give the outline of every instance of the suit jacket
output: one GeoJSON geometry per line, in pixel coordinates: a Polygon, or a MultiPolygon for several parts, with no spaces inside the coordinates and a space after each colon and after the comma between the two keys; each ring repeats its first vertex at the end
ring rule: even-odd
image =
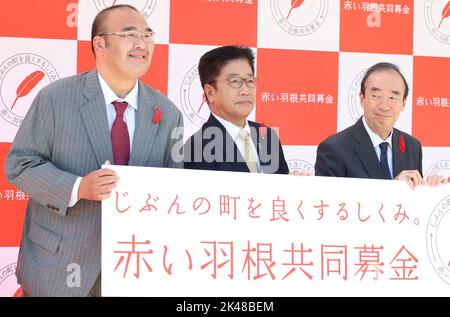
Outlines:
{"type": "MultiPolygon", "coordinates": [[[[29,195],[30,199],[27,206],[17,270],[18,281],[30,296],[87,296],[101,269],[101,202],[81,200],[69,209],[68,205],[74,184],[78,176],[82,177],[99,168],[107,160],[114,163],[105,103],[96,69],[89,72],[59,80],[47,86],[39,92],[18,131],[13,144],[7,156],[6,167],[6,174],[11,183],[29,195]],[[73,269],[69,264],[79,264],[81,276],[81,287],[70,287],[65,283],[73,269]]],[[[170,151],[176,142],[182,145],[182,133],[176,138],[170,137],[173,128],[182,126],[182,116],[175,106],[163,95],[140,82],[138,95],[139,101],[132,149],[128,165],[162,167],[182,167],[182,159],[179,163],[172,159],[170,151]],[[155,106],[159,106],[162,113],[162,120],[157,124],[152,123],[155,106]]]]}
{"type": "MultiPolygon", "coordinates": [[[[190,169],[214,170],[227,171],[250,172],[244,159],[226,128],[211,114],[207,122],[192,136],[187,140],[184,146],[184,167],[190,169]],[[208,157],[210,153],[213,157],[208,157]]],[[[251,138],[256,147],[262,170],[264,173],[281,174],[288,174],[289,170],[284,156],[281,144],[274,130],[269,128],[264,127],[255,122],[249,121],[251,133],[251,138]]]]}
{"type": "MultiPolygon", "coordinates": [[[[362,119],[361,117],[354,125],[342,131],[331,136],[325,140],[318,146],[315,167],[315,176],[321,176],[350,177],[359,178],[384,179],[383,174],[372,142],[364,126],[362,119]]],[[[422,150],[420,142],[408,134],[394,128],[392,140],[393,160],[393,176],[396,177],[402,170],[418,170],[422,175],[422,150]],[[403,135],[404,141],[404,152],[400,152],[400,135],[403,135]]]]}

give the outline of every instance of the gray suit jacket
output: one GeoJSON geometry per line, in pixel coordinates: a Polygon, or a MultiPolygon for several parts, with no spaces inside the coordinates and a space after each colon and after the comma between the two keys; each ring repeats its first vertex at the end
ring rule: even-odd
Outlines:
{"type": "MultiPolygon", "coordinates": [[[[74,184],[78,176],[82,177],[99,168],[107,160],[113,163],[113,156],[105,104],[96,69],[89,72],[59,80],[47,86],[39,92],[18,131],[6,161],[6,174],[11,183],[29,195],[30,199],[27,207],[17,270],[18,281],[30,296],[87,296],[101,269],[101,202],[82,200],[69,209],[68,205],[74,184]],[[69,287],[66,281],[71,278],[74,263],[81,268],[81,287],[69,287]]],[[[182,127],[182,115],[172,103],[160,93],[140,82],[139,87],[139,106],[136,116],[136,123],[129,165],[181,168],[184,163],[172,159],[171,149],[178,146],[182,155],[182,128],[174,139],[170,136],[175,127],[182,127]],[[155,106],[159,106],[163,118],[156,125],[152,121],[155,106]]]]}
{"type": "MultiPolygon", "coordinates": [[[[318,146],[315,167],[315,176],[321,176],[347,177],[358,178],[383,179],[383,174],[372,141],[363,124],[362,117],[355,124],[342,131],[331,136],[325,140],[318,146]]],[[[393,160],[393,176],[396,177],[402,170],[418,170],[422,175],[422,150],[420,142],[410,135],[406,133],[394,128],[392,138],[393,160]],[[399,145],[403,142],[403,146],[399,145]]]]}

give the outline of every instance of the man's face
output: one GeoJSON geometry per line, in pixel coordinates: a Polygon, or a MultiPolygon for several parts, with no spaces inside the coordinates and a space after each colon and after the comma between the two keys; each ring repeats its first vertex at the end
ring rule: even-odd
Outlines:
{"type": "MultiPolygon", "coordinates": [[[[151,62],[154,46],[154,42],[144,42],[142,37],[138,36],[136,41],[131,41],[122,35],[104,35],[104,49],[98,54],[97,52],[97,58],[102,58],[106,66],[111,73],[119,78],[136,79],[146,73],[151,62]]],[[[122,8],[110,11],[105,18],[104,24],[105,28],[105,33],[133,31],[146,32],[151,31],[144,17],[139,13],[128,8],[122,8]]]]}
{"type": "Polygon", "coordinates": [[[256,87],[249,88],[244,80],[240,88],[233,88],[230,84],[234,86],[242,79],[252,79],[254,75],[250,66],[246,59],[230,60],[222,69],[220,74],[212,85],[205,85],[205,91],[207,95],[211,111],[220,117],[238,126],[243,127],[248,116],[254,108],[255,103],[256,87]]]}
{"type": "Polygon", "coordinates": [[[379,136],[384,139],[388,137],[399,116],[400,112],[404,110],[405,106],[404,95],[405,86],[402,77],[396,72],[392,70],[382,70],[373,72],[367,79],[365,86],[365,94],[360,94],[360,98],[361,104],[364,110],[364,115],[368,125],[379,136]]]}

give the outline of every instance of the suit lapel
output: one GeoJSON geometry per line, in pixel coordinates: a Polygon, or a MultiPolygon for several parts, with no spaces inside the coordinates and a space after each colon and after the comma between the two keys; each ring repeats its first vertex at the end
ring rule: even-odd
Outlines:
{"type": "Polygon", "coordinates": [[[202,152],[208,144],[214,145],[214,153],[217,157],[219,151],[221,151],[220,155],[221,159],[220,161],[214,160],[215,168],[217,170],[225,170],[225,166],[227,163],[226,157],[226,153],[227,133],[225,127],[214,117],[212,113],[211,113],[208,119],[202,127],[202,143],[203,141],[202,152]],[[214,133],[215,138],[205,139],[205,135],[211,135],[207,131],[211,128],[219,128],[221,132],[221,135],[217,136],[214,133]],[[217,139],[222,136],[224,138],[217,139]],[[222,148],[219,147],[222,146],[222,148]]]}
{"type": "Polygon", "coordinates": [[[400,132],[394,128],[392,140],[393,161],[393,177],[395,178],[405,167],[406,166],[405,161],[405,155],[403,155],[400,151],[398,144],[399,144],[399,140],[400,132]]]}
{"type": "Polygon", "coordinates": [[[353,134],[352,138],[353,144],[354,149],[369,177],[375,179],[382,179],[383,175],[377,157],[373,144],[365,128],[361,117],[354,126],[353,134]]]}
{"type": "Polygon", "coordinates": [[[133,165],[142,166],[146,164],[150,155],[157,131],[159,127],[160,123],[153,123],[152,121],[156,107],[161,107],[161,105],[157,105],[155,100],[150,93],[146,92],[143,87],[143,85],[139,80],[139,104],[137,113],[135,130],[133,139],[132,152],[131,150],[129,165],[133,165]]]}
{"type": "Polygon", "coordinates": [[[259,139],[259,130],[258,132],[259,127],[256,123],[249,121],[250,131],[252,141],[256,148],[258,157],[259,157],[260,153],[260,147],[264,145],[265,144],[260,144],[260,141],[263,141],[259,139]]]}
{"type": "Polygon", "coordinates": [[[96,69],[86,74],[86,77],[83,89],[83,93],[88,100],[86,104],[82,105],[80,110],[85,126],[88,135],[98,162],[100,166],[107,160],[113,163],[112,147],[108,125],[105,102],[98,78],[96,69]]]}
{"type": "Polygon", "coordinates": [[[244,172],[249,172],[248,168],[243,157],[240,152],[231,136],[227,131],[225,127],[211,114],[208,120],[204,126],[205,128],[210,127],[218,127],[222,132],[223,137],[222,140],[223,151],[222,156],[222,162],[216,162],[220,170],[232,170],[244,172]],[[231,163],[227,158],[226,152],[231,150],[230,147],[232,147],[233,159],[231,163]]]}
{"type": "Polygon", "coordinates": [[[280,153],[272,153],[271,144],[272,137],[271,133],[276,133],[267,127],[258,124],[254,122],[249,121],[250,128],[251,132],[251,136],[252,140],[256,147],[259,162],[262,172],[270,174],[274,172],[267,171],[267,166],[271,166],[273,157],[277,154],[280,159],[280,153]],[[270,160],[266,161],[261,160],[261,148],[263,151],[264,155],[270,155],[270,160]],[[260,136],[260,128],[265,129],[265,137],[260,136]]]}

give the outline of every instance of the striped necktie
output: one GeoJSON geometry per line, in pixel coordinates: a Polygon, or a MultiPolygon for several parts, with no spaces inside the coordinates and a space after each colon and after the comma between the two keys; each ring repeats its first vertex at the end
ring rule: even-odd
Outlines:
{"type": "Polygon", "coordinates": [[[259,173],[258,167],[250,145],[250,136],[248,132],[242,129],[238,134],[239,138],[243,141],[244,145],[244,159],[250,172],[253,173],[259,173]]]}

